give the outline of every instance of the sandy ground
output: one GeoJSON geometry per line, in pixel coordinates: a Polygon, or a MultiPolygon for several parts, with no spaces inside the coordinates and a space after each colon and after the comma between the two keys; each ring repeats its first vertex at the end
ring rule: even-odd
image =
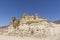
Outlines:
{"type": "Polygon", "coordinates": [[[13,37],[15,36],[10,36],[0,35],[0,40],[41,40],[39,38],[35,38],[29,37],[22,37],[24,38],[20,37],[15,37],[17,36],[13,37]]]}
{"type": "Polygon", "coordinates": [[[23,37],[12,36],[0,35],[0,40],[60,40],[60,36],[59,35],[55,36],[53,36],[45,38],[41,38],[29,37],[25,37],[21,38],[23,37]]]}

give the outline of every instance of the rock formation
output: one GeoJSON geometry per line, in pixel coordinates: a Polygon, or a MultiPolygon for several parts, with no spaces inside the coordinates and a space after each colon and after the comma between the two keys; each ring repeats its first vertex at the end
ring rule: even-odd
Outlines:
{"type": "Polygon", "coordinates": [[[11,22],[12,27],[17,27],[15,25],[16,17],[13,16],[11,22]]]}
{"type": "Polygon", "coordinates": [[[20,19],[16,19],[13,15],[11,23],[12,27],[13,27],[15,28],[21,24],[29,24],[42,22],[46,22],[49,21],[45,18],[43,19],[39,17],[37,13],[33,16],[29,16],[26,12],[20,19]]]}
{"type": "MultiPolygon", "coordinates": [[[[46,37],[46,36],[51,36],[53,34],[55,35],[54,33],[57,33],[55,32],[56,30],[55,28],[56,28],[56,24],[52,23],[52,22],[48,22],[48,20],[46,18],[41,18],[38,16],[38,14],[35,14],[34,16],[29,16],[28,14],[25,13],[21,18],[17,19],[13,15],[12,20],[10,26],[8,27],[8,32],[4,34],[7,34],[7,35],[15,35],[15,36],[34,36],[34,37],[46,37]],[[54,33],[51,32],[54,32],[54,33]],[[55,30],[55,31],[54,30],[55,30]]],[[[59,32],[59,30],[58,31],[59,32]]]]}

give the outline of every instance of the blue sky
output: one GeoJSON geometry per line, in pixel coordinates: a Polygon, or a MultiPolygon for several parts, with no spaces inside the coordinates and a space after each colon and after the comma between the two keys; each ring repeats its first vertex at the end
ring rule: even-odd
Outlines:
{"type": "Polygon", "coordinates": [[[24,13],[25,12],[26,12],[30,15],[35,15],[33,14],[38,13],[42,19],[43,17],[47,18],[50,22],[51,21],[59,20],[60,18],[60,0],[0,0],[0,26],[6,25],[10,24],[11,18],[13,16],[17,17],[15,18],[20,18],[20,15],[21,17],[24,13]]]}

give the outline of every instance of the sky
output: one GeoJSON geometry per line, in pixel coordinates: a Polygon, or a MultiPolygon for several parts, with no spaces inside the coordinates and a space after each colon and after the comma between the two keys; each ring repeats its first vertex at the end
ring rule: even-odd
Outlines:
{"type": "Polygon", "coordinates": [[[14,16],[18,19],[19,18],[26,12],[27,13],[30,15],[34,15],[35,13],[39,13],[38,14],[41,18],[45,17],[46,18],[50,21],[52,21],[59,20],[60,18],[60,0],[0,0],[0,26],[2,26],[10,24],[11,20],[11,17],[14,16]]]}

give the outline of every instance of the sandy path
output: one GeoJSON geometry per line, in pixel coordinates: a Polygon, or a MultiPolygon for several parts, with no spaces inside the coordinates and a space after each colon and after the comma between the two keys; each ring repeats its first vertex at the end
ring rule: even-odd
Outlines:
{"type": "Polygon", "coordinates": [[[18,37],[10,36],[0,35],[0,40],[41,40],[36,38],[25,37],[21,38],[23,37],[18,37]]]}
{"type": "Polygon", "coordinates": [[[53,37],[49,38],[43,38],[45,39],[41,38],[37,38],[29,37],[23,37],[22,39],[22,37],[10,36],[0,35],[0,40],[60,40],[60,36],[58,37],[57,35],[57,38],[51,38],[53,37]]]}

